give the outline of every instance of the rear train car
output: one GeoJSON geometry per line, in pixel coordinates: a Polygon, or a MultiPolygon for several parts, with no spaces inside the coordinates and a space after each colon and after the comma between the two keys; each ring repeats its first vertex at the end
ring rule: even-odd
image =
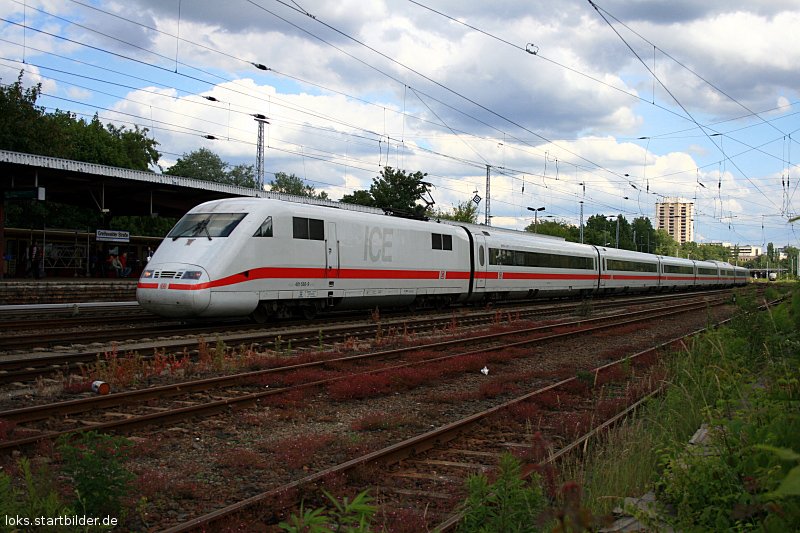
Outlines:
{"type": "Polygon", "coordinates": [[[559,239],[485,227],[473,227],[471,229],[478,247],[475,275],[477,282],[471,299],[493,299],[547,297],[589,294],[597,290],[600,277],[598,269],[599,254],[595,247],[565,241],[559,239]]]}

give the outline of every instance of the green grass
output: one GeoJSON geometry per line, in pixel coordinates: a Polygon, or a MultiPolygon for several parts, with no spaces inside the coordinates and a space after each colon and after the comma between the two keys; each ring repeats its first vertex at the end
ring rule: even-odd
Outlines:
{"type": "MultiPolygon", "coordinates": [[[[784,494],[778,499],[775,491],[790,475],[796,465],[759,446],[800,451],[800,301],[800,291],[796,290],[788,302],[765,312],[755,312],[756,301],[742,294],[738,297],[739,312],[731,326],[710,332],[693,342],[687,350],[673,354],[665,363],[669,370],[669,387],[664,394],[648,403],[638,415],[594,442],[585,457],[571,459],[562,467],[563,479],[573,479],[583,485],[587,498],[584,504],[595,513],[607,514],[627,496],[639,496],[655,488],[660,501],[670,501],[678,511],[673,524],[685,531],[711,529],[749,530],[754,529],[775,530],[800,528],[800,503],[796,495],[784,494]],[[712,427],[712,456],[700,456],[687,451],[687,442],[703,422],[712,427]]],[[[777,297],[771,289],[770,299],[777,297]]]]}

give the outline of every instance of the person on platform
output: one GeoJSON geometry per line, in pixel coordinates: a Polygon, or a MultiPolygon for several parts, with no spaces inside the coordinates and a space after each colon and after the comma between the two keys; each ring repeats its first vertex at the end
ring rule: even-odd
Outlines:
{"type": "Polygon", "coordinates": [[[131,268],[128,264],[128,252],[123,252],[119,259],[120,264],[122,269],[121,273],[121,277],[126,278],[131,272],[131,268]]]}
{"type": "Polygon", "coordinates": [[[30,270],[29,275],[32,274],[35,279],[40,279],[41,275],[42,259],[42,250],[37,241],[34,241],[32,245],[29,250],[29,254],[30,270]]]}
{"type": "Polygon", "coordinates": [[[110,265],[112,269],[116,272],[116,277],[122,277],[123,272],[123,268],[118,256],[112,254],[111,256],[110,265]]]}

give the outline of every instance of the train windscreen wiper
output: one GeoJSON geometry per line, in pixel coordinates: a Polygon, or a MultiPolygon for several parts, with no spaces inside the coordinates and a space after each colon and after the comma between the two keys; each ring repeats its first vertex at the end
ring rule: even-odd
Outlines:
{"type": "Polygon", "coordinates": [[[209,231],[208,226],[209,219],[205,218],[197,222],[190,230],[178,233],[172,236],[172,240],[174,241],[181,237],[195,237],[199,235],[204,232],[208,238],[208,240],[212,240],[212,237],[209,231]]]}

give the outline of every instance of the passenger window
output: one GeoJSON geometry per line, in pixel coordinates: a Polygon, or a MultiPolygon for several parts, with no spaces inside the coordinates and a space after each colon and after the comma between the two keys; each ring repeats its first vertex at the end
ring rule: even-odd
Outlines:
{"type": "Polygon", "coordinates": [[[269,216],[262,223],[258,229],[253,236],[256,237],[273,237],[273,233],[272,218],[273,217],[269,216]]]}
{"type": "Polygon", "coordinates": [[[450,235],[442,235],[442,249],[445,250],[452,250],[452,236],[450,235]]]}
{"type": "Polygon", "coordinates": [[[484,247],[481,245],[479,248],[479,263],[481,267],[483,267],[485,263],[485,254],[484,247]]]}

